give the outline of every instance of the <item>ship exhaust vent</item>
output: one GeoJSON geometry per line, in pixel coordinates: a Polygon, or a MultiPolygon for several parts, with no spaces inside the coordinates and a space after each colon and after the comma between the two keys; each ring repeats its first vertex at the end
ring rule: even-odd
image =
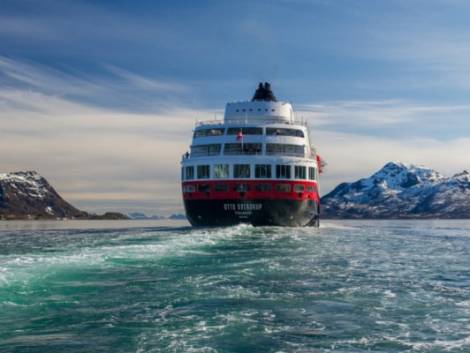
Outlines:
{"type": "Polygon", "coordinates": [[[276,102],[277,100],[272,91],[270,83],[266,82],[264,84],[260,82],[256,91],[252,99],[252,101],[271,101],[276,102]]]}

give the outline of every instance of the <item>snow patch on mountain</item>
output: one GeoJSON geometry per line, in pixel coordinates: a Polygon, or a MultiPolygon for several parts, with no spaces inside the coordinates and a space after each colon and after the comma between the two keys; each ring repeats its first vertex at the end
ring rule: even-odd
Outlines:
{"type": "Polygon", "coordinates": [[[348,218],[448,218],[470,218],[470,175],[466,170],[449,178],[430,168],[399,162],[389,162],[381,169],[368,178],[364,178],[352,183],[343,183],[339,185],[331,192],[322,198],[322,214],[327,217],[348,218]]]}
{"type": "Polygon", "coordinates": [[[0,174],[0,182],[8,183],[10,186],[18,191],[18,193],[28,197],[43,199],[46,195],[48,191],[48,184],[46,180],[40,176],[37,172],[33,171],[25,171],[27,172],[5,173],[0,174]]]}
{"type": "Polygon", "coordinates": [[[128,219],[128,217],[118,212],[107,212],[102,215],[91,214],[76,208],[63,199],[49,183],[46,179],[34,171],[20,171],[12,173],[0,173],[0,219],[62,219],[66,218],[79,219],[128,219]]]}

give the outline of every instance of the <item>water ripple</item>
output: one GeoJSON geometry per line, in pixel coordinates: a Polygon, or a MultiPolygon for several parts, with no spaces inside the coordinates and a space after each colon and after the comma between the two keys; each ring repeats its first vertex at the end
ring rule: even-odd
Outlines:
{"type": "Polygon", "coordinates": [[[458,221],[423,222],[417,221],[361,221],[337,222],[329,221],[320,228],[256,228],[244,225],[235,227],[198,229],[161,226],[148,228],[16,230],[0,231],[0,352],[346,352],[470,352],[470,222],[458,221]]]}

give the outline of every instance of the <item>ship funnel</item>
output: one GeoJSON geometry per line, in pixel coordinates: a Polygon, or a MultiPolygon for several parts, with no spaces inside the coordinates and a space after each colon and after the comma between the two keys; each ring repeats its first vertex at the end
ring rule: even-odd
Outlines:
{"type": "Polygon", "coordinates": [[[277,100],[272,91],[270,83],[266,82],[264,84],[260,82],[256,91],[252,99],[252,101],[269,101],[276,102],[277,100]]]}

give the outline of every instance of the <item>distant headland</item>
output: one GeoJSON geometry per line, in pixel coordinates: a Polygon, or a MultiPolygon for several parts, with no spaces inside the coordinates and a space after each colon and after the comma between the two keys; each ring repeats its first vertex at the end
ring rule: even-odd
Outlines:
{"type": "Polygon", "coordinates": [[[447,177],[432,169],[420,166],[398,162],[389,162],[381,169],[369,177],[350,183],[342,183],[321,199],[322,211],[322,216],[327,218],[350,219],[470,219],[470,174],[466,171],[447,177]]]}
{"type": "Polygon", "coordinates": [[[122,213],[114,212],[107,212],[101,215],[91,213],[77,209],[61,197],[45,178],[34,171],[22,171],[18,172],[0,174],[0,220],[40,220],[63,219],[104,220],[123,220],[130,218],[122,213]]]}
{"type": "MultiPolygon", "coordinates": [[[[352,219],[470,219],[470,173],[466,171],[447,177],[430,168],[397,162],[389,162],[381,169],[369,177],[349,183],[342,183],[321,199],[322,216],[326,218],[352,219]]],[[[0,220],[51,220],[55,219],[112,220],[151,220],[166,219],[179,220],[186,219],[185,214],[174,214],[169,217],[154,215],[150,216],[137,212],[127,215],[117,212],[107,212],[100,215],[77,209],[61,197],[45,178],[34,171],[15,172],[0,174],[0,220]]]]}

